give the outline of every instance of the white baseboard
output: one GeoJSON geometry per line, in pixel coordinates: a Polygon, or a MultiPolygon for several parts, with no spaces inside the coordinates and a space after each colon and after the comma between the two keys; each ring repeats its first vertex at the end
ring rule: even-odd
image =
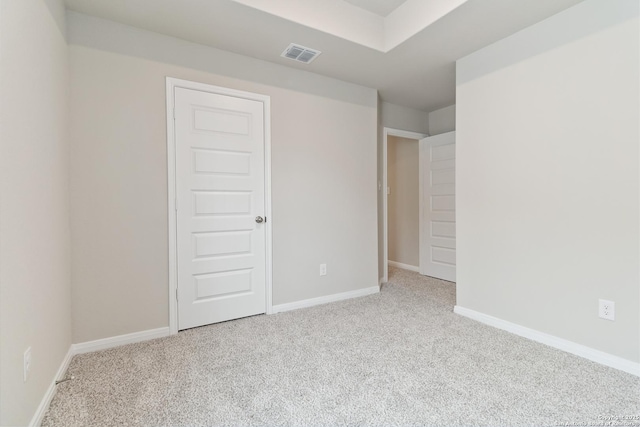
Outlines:
{"type": "Polygon", "coordinates": [[[164,327],[155,329],[137,332],[113,337],[86,342],[75,344],[72,345],[73,354],[79,354],[102,350],[129,344],[165,337],[170,335],[169,327],[164,327]]]}
{"type": "Polygon", "coordinates": [[[411,271],[419,273],[419,267],[417,266],[410,265],[401,263],[394,261],[389,260],[388,263],[389,266],[411,271]]]}
{"type": "Polygon", "coordinates": [[[318,305],[365,296],[381,292],[379,286],[375,286],[367,288],[320,297],[272,306],[273,314],[302,308],[306,308],[318,305]]]}
{"type": "Polygon", "coordinates": [[[480,322],[512,333],[590,360],[600,364],[614,368],[640,377],[640,363],[633,362],[610,354],[548,334],[528,328],[488,315],[456,305],[453,311],[458,314],[480,322]]]}
{"type": "Polygon", "coordinates": [[[71,345],[56,374],[39,405],[29,425],[31,427],[36,427],[40,425],[49,406],[55,394],[56,388],[55,382],[63,377],[66,372],[73,357],[78,354],[86,353],[144,341],[164,337],[170,335],[169,327],[155,329],[123,335],[71,345]]]}
{"type": "Polygon", "coordinates": [[[40,426],[54,396],[56,391],[56,381],[62,378],[66,372],[73,356],[72,347],[70,347],[48,388],[29,424],[30,427],[36,427],[40,426]]]}

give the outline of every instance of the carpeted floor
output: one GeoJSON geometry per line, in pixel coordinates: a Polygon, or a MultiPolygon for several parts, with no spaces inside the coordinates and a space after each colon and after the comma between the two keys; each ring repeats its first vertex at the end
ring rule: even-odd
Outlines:
{"type": "Polygon", "coordinates": [[[77,379],[60,384],[42,425],[47,426],[439,426],[459,426],[580,425],[607,425],[606,417],[615,417],[623,425],[640,425],[640,378],[603,366],[456,315],[452,311],[455,301],[455,285],[399,269],[391,269],[390,281],[379,294],[270,316],[259,316],[189,330],[174,336],[74,357],[68,373],[77,379]],[[622,416],[637,418],[623,422],[622,416]]]}

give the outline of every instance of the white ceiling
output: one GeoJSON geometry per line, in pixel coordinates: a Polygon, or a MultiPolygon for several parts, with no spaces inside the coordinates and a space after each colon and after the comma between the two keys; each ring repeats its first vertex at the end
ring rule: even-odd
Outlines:
{"type": "MultiPolygon", "coordinates": [[[[385,18],[353,6],[344,0],[94,0],[65,0],[67,7],[76,11],[244,55],[378,89],[384,101],[425,111],[431,111],[455,103],[455,60],[578,3],[583,0],[407,0],[385,18]],[[303,65],[279,56],[291,42],[322,51],[322,55],[310,64],[303,65]],[[403,22],[413,29],[403,34],[403,22]],[[422,8],[424,13],[416,14],[416,8],[422,8]],[[395,27],[395,32],[384,31],[395,27]]],[[[371,4],[384,0],[370,0],[371,4]]],[[[367,0],[348,1],[361,3],[367,0]]]]}
{"type": "Polygon", "coordinates": [[[385,17],[387,16],[405,2],[407,0],[343,0],[362,9],[364,9],[373,13],[380,16],[385,17]]]}

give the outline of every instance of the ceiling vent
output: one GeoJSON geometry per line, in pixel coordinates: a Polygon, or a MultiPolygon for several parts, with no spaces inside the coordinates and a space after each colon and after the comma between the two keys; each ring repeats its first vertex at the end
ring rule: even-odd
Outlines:
{"type": "Polygon", "coordinates": [[[281,55],[283,57],[307,64],[313,61],[322,52],[292,43],[285,50],[281,55]]]}

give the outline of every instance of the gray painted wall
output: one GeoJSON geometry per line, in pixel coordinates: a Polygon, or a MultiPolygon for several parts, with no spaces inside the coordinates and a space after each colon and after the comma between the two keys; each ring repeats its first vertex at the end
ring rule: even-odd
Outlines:
{"type": "Polygon", "coordinates": [[[614,8],[609,1],[589,0],[457,61],[457,305],[636,362],[640,361],[639,211],[639,43],[638,1],[618,0],[614,8]],[[615,322],[598,318],[598,299],[614,300],[617,309],[615,322]]]}
{"type": "Polygon", "coordinates": [[[0,120],[2,127],[0,162],[0,203],[1,208],[0,223],[0,425],[7,426],[25,425],[29,423],[69,349],[71,342],[71,321],[70,266],[68,112],[68,65],[63,6],[61,1],[49,0],[2,0],[0,4],[0,38],[2,42],[2,60],[0,64],[0,120]],[[23,352],[31,346],[31,368],[28,380],[23,383],[23,352]]]}
{"type": "Polygon", "coordinates": [[[428,119],[429,133],[431,136],[449,132],[455,131],[455,104],[441,109],[433,111],[428,114],[428,119]]]}
{"type": "Polygon", "coordinates": [[[410,108],[381,101],[382,126],[407,131],[411,131],[425,134],[429,133],[429,122],[428,113],[410,108]]]}
{"type": "Polygon", "coordinates": [[[377,286],[376,145],[377,91],[343,82],[70,12],[68,16],[72,85],[71,108],[71,200],[74,343],[168,326],[167,198],[165,80],[168,76],[269,95],[272,109],[273,300],[275,305],[377,286]],[[328,276],[319,277],[319,263],[327,263],[328,276]]]}

